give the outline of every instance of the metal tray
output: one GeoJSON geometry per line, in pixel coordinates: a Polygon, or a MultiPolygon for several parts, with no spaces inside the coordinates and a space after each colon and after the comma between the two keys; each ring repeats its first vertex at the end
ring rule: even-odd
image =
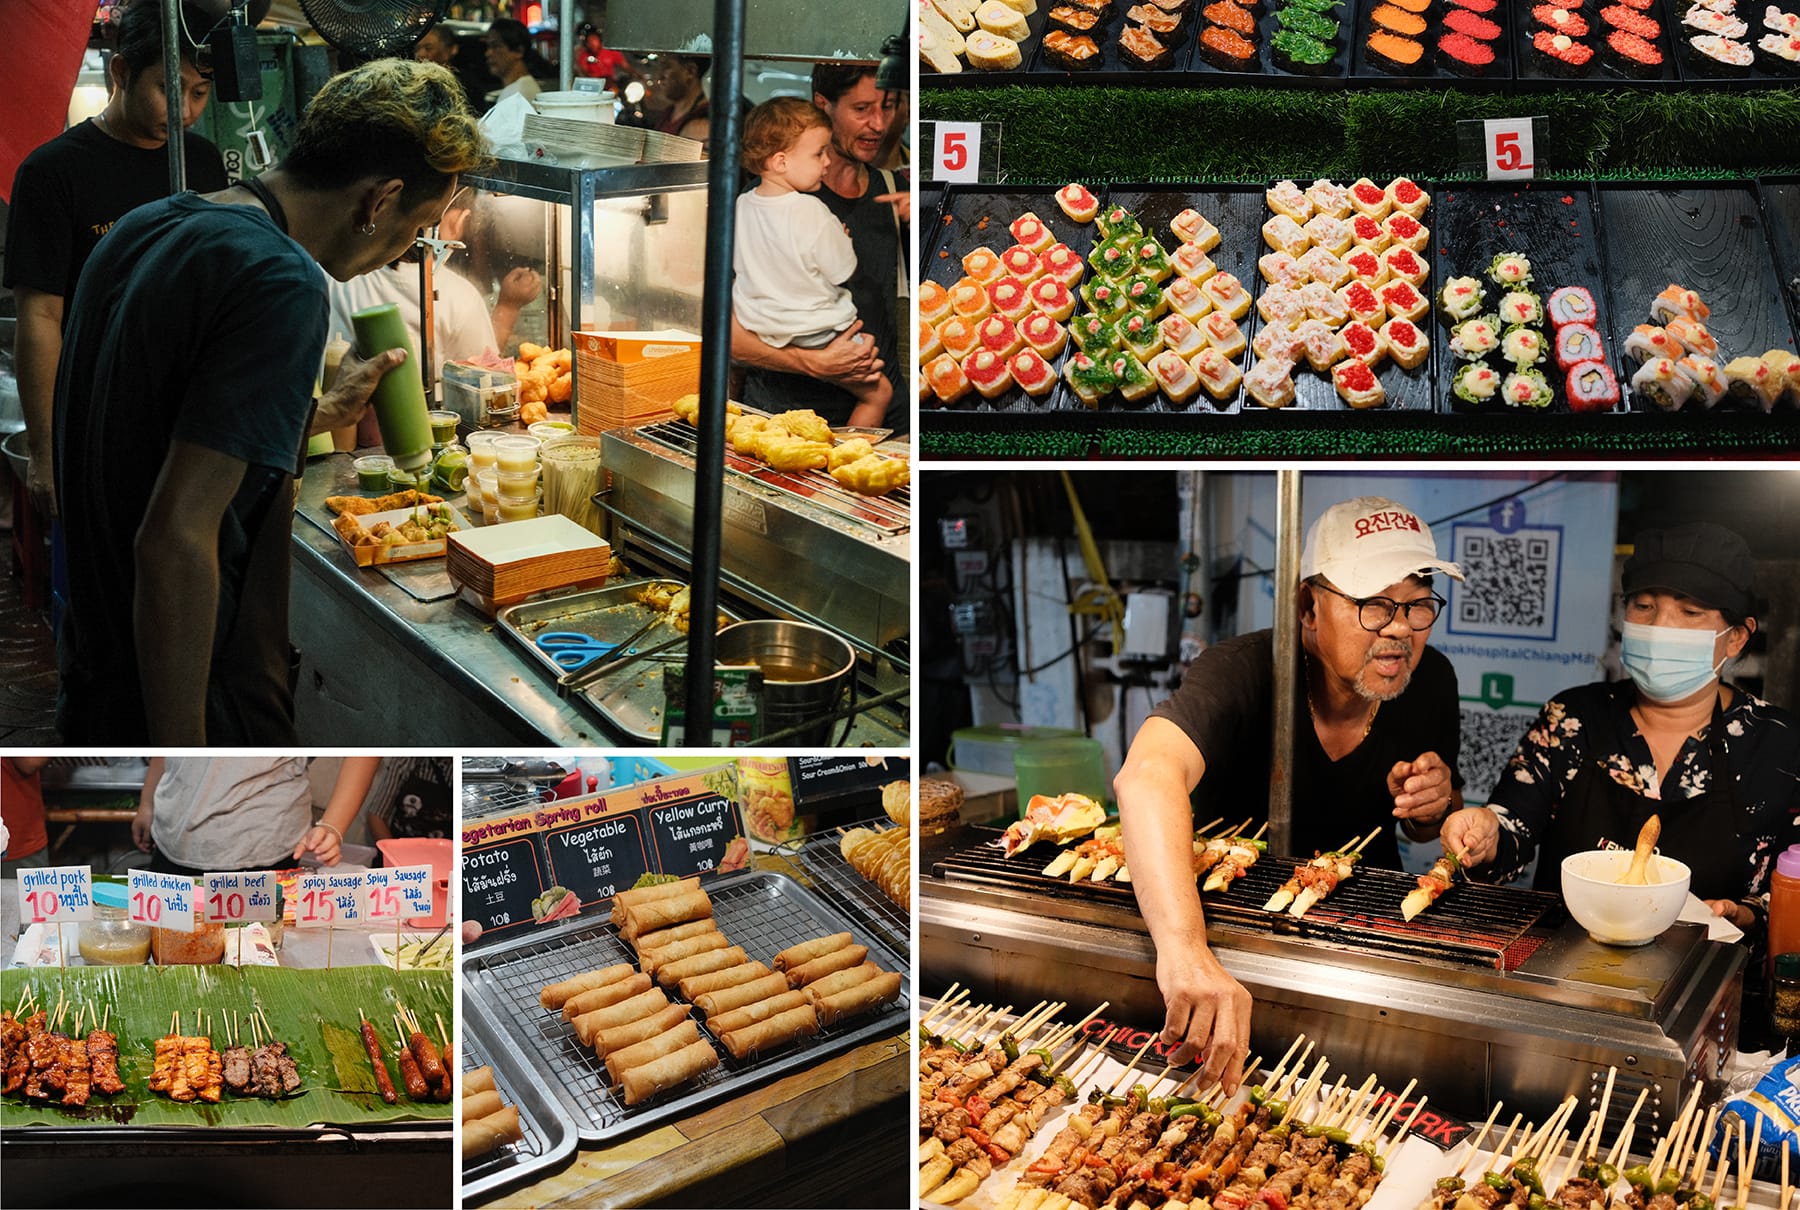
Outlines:
{"type": "MultiPolygon", "coordinates": [[[[651,619],[653,611],[631,599],[634,591],[652,583],[681,585],[681,581],[652,578],[613,581],[603,588],[505,607],[496,614],[496,623],[554,680],[564,672],[535,642],[536,634],[549,630],[580,632],[607,643],[625,639],[651,619]]],[[[580,697],[600,718],[635,739],[652,744],[660,742],[664,701],[663,665],[654,658],[628,666],[581,691],[580,697]]],[[[637,642],[642,651],[675,637],[667,627],[659,627],[637,642]]],[[[664,656],[683,658],[685,646],[671,648],[664,656]]],[[[728,610],[720,609],[732,621],[740,620],[728,610]]]]}
{"type": "MultiPolygon", "coordinates": [[[[496,1035],[495,1050],[529,1070],[572,1117],[578,1137],[587,1144],[607,1141],[695,1111],[723,1097],[732,1096],[904,1028],[909,1018],[910,988],[904,985],[900,999],[876,1014],[832,1027],[774,1054],[743,1061],[733,1059],[699,1021],[702,1037],[721,1052],[721,1065],[651,1103],[628,1108],[606,1087],[605,1065],[578,1041],[571,1024],[538,1006],[537,993],[544,984],[619,962],[634,961],[634,953],[607,919],[588,916],[546,936],[534,932],[464,959],[464,1001],[489,1018],[509,1022],[509,1029],[496,1035]]],[[[762,870],[723,875],[707,885],[719,929],[755,958],[766,961],[781,949],[815,937],[843,931],[867,939],[869,932],[787,876],[762,870]]]]}
{"type": "Polygon", "coordinates": [[[834,905],[852,914],[860,913],[865,916],[875,940],[880,941],[902,968],[908,965],[911,946],[911,914],[893,902],[874,884],[860,875],[842,855],[839,845],[841,833],[852,828],[867,827],[883,830],[894,826],[884,815],[781,846],[778,850],[812,880],[816,891],[834,905]]]}
{"type": "Polygon", "coordinates": [[[495,1082],[506,1103],[518,1107],[523,1139],[464,1167],[461,1176],[461,1196],[465,1204],[473,1204],[494,1194],[497,1190],[559,1165],[577,1148],[573,1122],[538,1081],[531,1079],[527,1070],[516,1065],[513,1055],[497,1041],[502,1035],[476,1004],[465,1000],[465,1014],[459,1054],[463,1074],[484,1065],[493,1067],[495,1082]]]}

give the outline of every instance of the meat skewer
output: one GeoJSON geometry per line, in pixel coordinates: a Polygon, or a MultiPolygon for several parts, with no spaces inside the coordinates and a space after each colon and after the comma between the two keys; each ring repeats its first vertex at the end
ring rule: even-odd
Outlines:
{"type": "Polygon", "coordinates": [[[1304,869],[1299,873],[1303,886],[1287,913],[1296,918],[1303,917],[1317,902],[1327,896],[1342,881],[1352,876],[1364,846],[1380,831],[1376,828],[1345,851],[1330,855],[1335,859],[1325,867],[1304,869]]]}
{"type": "Polygon", "coordinates": [[[1355,840],[1354,835],[1337,849],[1316,853],[1313,859],[1305,865],[1296,867],[1293,876],[1272,894],[1270,898],[1263,906],[1263,910],[1271,912],[1281,911],[1293,902],[1305,884],[1303,879],[1304,871],[1309,867],[1324,869],[1330,867],[1344,850],[1348,849],[1355,840]]]}
{"type": "Polygon", "coordinates": [[[381,1045],[377,1032],[370,1022],[365,1018],[361,1022],[361,1032],[365,1050],[371,1061],[378,1090],[384,1102],[391,1105],[397,1103],[397,1095],[383,1059],[381,1045]]]}
{"type": "Polygon", "coordinates": [[[397,1051],[397,1059],[401,1072],[403,1083],[409,1099],[416,1101],[430,1100],[431,1090],[407,1044],[405,1034],[396,1017],[394,1022],[399,1040],[397,1051]]]}
{"type": "Polygon", "coordinates": [[[1224,890],[1233,881],[1244,876],[1266,850],[1268,845],[1259,838],[1267,827],[1266,823],[1251,837],[1232,837],[1227,842],[1223,853],[1212,866],[1203,886],[1204,891],[1210,892],[1224,890]]]}
{"type": "Polygon", "coordinates": [[[1434,863],[1427,872],[1418,877],[1417,887],[1404,897],[1401,908],[1403,919],[1410,922],[1429,907],[1451,887],[1456,872],[1462,868],[1457,856],[1446,851],[1434,863]]]}

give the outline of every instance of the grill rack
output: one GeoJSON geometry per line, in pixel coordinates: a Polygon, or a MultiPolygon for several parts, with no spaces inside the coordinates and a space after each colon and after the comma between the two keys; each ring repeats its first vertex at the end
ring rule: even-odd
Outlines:
{"type": "Polygon", "coordinates": [[[517,1078],[510,1065],[490,1059],[485,1041],[476,1035],[489,1032],[471,1016],[465,1023],[458,1047],[462,1075],[482,1066],[492,1066],[496,1085],[506,1104],[517,1107],[523,1139],[463,1167],[461,1174],[462,1198],[471,1204],[500,1188],[557,1164],[574,1150],[575,1137],[570,1123],[544,1095],[543,1090],[517,1078]]]}
{"type": "MultiPolygon", "coordinates": [[[[884,496],[867,496],[848,489],[822,471],[782,472],[734,450],[727,444],[725,451],[725,471],[825,508],[836,515],[890,537],[907,533],[911,527],[911,490],[910,483],[884,496]]],[[[661,420],[638,426],[636,432],[654,442],[693,458],[697,455],[698,431],[682,420],[661,420]]],[[[746,408],[747,414],[762,414],[746,408]]]]}
{"type": "Polygon", "coordinates": [[[547,801],[547,789],[511,782],[483,782],[464,779],[462,783],[462,797],[464,818],[484,817],[533,809],[547,801]]]}
{"type": "MultiPolygon", "coordinates": [[[[1413,959],[1509,972],[1518,968],[1548,939],[1548,929],[1559,922],[1563,909],[1555,895],[1459,881],[1412,923],[1402,920],[1399,907],[1406,894],[1417,887],[1416,876],[1397,871],[1362,867],[1301,918],[1263,911],[1262,906],[1303,860],[1266,854],[1224,891],[1202,894],[1208,924],[1324,945],[1376,950],[1413,959]]],[[[1130,883],[1074,883],[1040,873],[1058,850],[1034,846],[1019,857],[1007,858],[998,839],[963,848],[936,863],[934,873],[948,880],[986,884],[1137,909],[1130,883]]]]}
{"type": "MultiPolygon", "coordinates": [[[[589,917],[547,937],[526,936],[464,959],[464,994],[486,1016],[510,1023],[503,1039],[571,1117],[582,1142],[602,1142],[696,1110],[705,1104],[833,1056],[861,1043],[903,1029],[910,1012],[910,989],[904,982],[900,998],[880,1012],[824,1029],[771,1055],[736,1061],[696,1015],[701,1036],[720,1053],[721,1065],[647,1104],[626,1108],[620,1096],[608,1089],[604,1063],[578,1041],[572,1025],[539,1005],[538,993],[543,985],[620,962],[635,962],[635,954],[608,919],[589,917]]],[[[755,870],[723,876],[707,887],[718,928],[751,957],[765,962],[783,948],[842,930],[864,939],[869,933],[787,875],[755,870]]]]}
{"type": "Polygon", "coordinates": [[[905,967],[911,947],[910,913],[893,902],[873,883],[861,876],[842,855],[839,845],[840,832],[860,827],[869,827],[881,830],[894,826],[884,815],[781,846],[777,851],[789,857],[813,882],[814,888],[823,897],[853,917],[861,914],[891,954],[905,967]]]}

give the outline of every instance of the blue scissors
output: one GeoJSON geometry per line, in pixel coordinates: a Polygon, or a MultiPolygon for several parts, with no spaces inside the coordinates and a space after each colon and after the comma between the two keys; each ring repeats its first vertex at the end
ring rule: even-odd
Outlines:
{"type": "Polygon", "coordinates": [[[581,669],[615,651],[620,645],[598,640],[587,634],[575,632],[550,632],[536,636],[536,645],[550,656],[558,667],[570,671],[581,669]]]}

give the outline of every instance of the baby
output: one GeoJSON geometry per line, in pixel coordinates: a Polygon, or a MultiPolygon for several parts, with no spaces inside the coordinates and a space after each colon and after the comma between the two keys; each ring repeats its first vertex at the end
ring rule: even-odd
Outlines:
{"type": "MultiPolygon", "coordinates": [[[[857,269],[857,258],[848,232],[822,201],[810,195],[819,189],[828,163],[831,129],[828,117],[808,100],[780,96],[755,107],[746,119],[742,157],[745,170],[760,177],[760,184],[738,198],[733,303],[736,320],[772,347],[820,348],[828,344],[858,319],[849,291],[843,285],[857,269]]],[[[880,425],[893,389],[885,375],[872,382],[848,388],[857,402],[849,423],[867,426],[880,425]]]]}

